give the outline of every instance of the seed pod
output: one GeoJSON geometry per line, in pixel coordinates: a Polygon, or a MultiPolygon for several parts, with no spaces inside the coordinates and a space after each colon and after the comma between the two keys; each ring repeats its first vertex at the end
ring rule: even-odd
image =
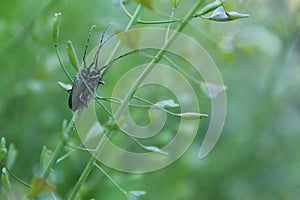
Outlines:
{"type": "Polygon", "coordinates": [[[56,46],[58,45],[59,31],[60,23],[62,14],[59,12],[60,13],[56,13],[54,14],[53,27],[53,35],[54,45],[56,46]]]}

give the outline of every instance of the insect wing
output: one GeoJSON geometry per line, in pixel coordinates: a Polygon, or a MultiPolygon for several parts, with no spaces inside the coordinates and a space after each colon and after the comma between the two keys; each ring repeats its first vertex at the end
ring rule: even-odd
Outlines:
{"type": "Polygon", "coordinates": [[[69,107],[74,111],[75,111],[84,106],[86,106],[90,96],[90,93],[88,89],[80,76],[76,76],[74,80],[73,87],[69,97],[69,107]]]}

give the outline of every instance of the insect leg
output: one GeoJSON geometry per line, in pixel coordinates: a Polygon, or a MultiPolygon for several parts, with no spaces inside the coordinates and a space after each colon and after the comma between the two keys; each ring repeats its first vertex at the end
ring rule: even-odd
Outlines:
{"type": "Polygon", "coordinates": [[[110,24],[108,24],[105,28],[101,36],[101,40],[100,41],[99,46],[96,53],[94,58],[95,68],[97,68],[98,64],[98,59],[100,52],[102,45],[103,47],[104,42],[103,42],[106,31],[108,28],[110,24]]]}

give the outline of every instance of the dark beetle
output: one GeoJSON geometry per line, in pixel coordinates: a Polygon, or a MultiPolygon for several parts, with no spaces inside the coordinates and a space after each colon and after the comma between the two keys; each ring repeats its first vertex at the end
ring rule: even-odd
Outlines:
{"type": "Polygon", "coordinates": [[[98,59],[101,48],[105,42],[103,42],[104,35],[107,28],[107,26],[103,32],[97,52],[95,54],[93,62],[87,67],[85,58],[92,30],[94,27],[93,25],[90,30],[88,38],[83,57],[83,61],[84,65],[80,71],[80,75],[76,76],[73,82],[72,90],[69,90],[70,93],[68,101],[69,108],[74,112],[84,106],[87,106],[90,97],[94,95],[99,85],[104,83],[100,74],[102,70],[109,66],[115,61],[127,55],[140,51],[145,51],[140,49],[134,50],[119,56],[113,59],[102,67],[98,69],[98,59]],[[94,68],[91,67],[94,65],[94,68]]]}
{"type": "Polygon", "coordinates": [[[84,67],[81,71],[81,77],[79,76],[75,76],[75,77],[72,88],[70,91],[69,101],[68,99],[69,108],[75,111],[82,107],[82,105],[88,106],[87,105],[88,101],[90,97],[91,93],[94,94],[99,84],[103,84],[105,83],[101,81],[100,71],[96,68],[92,69],[84,67]],[[84,78],[85,82],[83,80],[84,78]]]}

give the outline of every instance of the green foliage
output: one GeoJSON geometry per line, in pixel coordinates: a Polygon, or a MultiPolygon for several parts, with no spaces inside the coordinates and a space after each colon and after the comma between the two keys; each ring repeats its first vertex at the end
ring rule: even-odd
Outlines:
{"type": "Polygon", "coordinates": [[[6,141],[4,137],[1,138],[1,142],[0,157],[0,162],[1,164],[5,164],[7,159],[7,154],[6,141]]]}
{"type": "MultiPolygon", "coordinates": [[[[299,97],[298,93],[299,77],[299,1],[268,1],[227,1],[223,7],[219,1],[209,1],[197,11],[184,32],[202,44],[216,62],[221,72],[226,86],[195,83],[194,87],[201,87],[204,93],[197,94],[202,101],[201,112],[209,114],[210,106],[206,99],[226,91],[228,99],[228,115],[223,134],[211,154],[203,160],[197,160],[198,149],[209,122],[203,120],[194,145],[174,164],[157,172],[139,175],[124,174],[113,170],[108,170],[109,174],[128,190],[127,198],[138,199],[231,199],[296,199],[300,196],[298,176],[299,156],[299,97]],[[205,18],[216,21],[229,21],[249,16],[244,13],[252,13],[249,19],[224,24],[206,20],[205,18]],[[148,191],[146,196],[143,191],[135,192],[136,188],[148,191]]],[[[67,45],[68,51],[62,51],[61,57],[68,70],[77,65],[75,52],[83,52],[86,39],[86,32],[92,24],[97,24],[98,32],[111,21],[112,27],[109,35],[116,30],[124,29],[129,19],[122,9],[108,0],[93,2],[75,1],[71,4],[67,1],[34,2],[30,1],[22,2],[14,1],[1,5],[0,36],[1,40],[0,55],[0,74],[1,94],[0,105],[1,137],[6,137],[6,145],[1,145],[1,166],[5,163],[7,168],[24,180],[34,180],[32,196],[53,190],[53,186],[47,182],[56,183],[55,195],[57,199],[66,199],[74,185],[74,179],[79,177],[90,155],[65,146],[70,138],[61,134],[69,128],[65,124],[62,133],[59,126],[65,118],[70,119],[72,114],[67,107],[68,93],[60,90],[56,83],[60,81],[71,84],[59,67],[51,40],[63,47],[67,45]],[[32,175],[46,170],[54,151],[59,138],[63,139],[61,152],[58,157],[65,156],[62,162],[50,168],[52,175],[47,181],[39,178],[32,178],[32,175]],[[60,31],[60,15],[56,16],[52,27],[51,16],[59,10],[64,14],[62,30],[60,31]],[[70,45],[67,40],[72,40],[74,45],[70,45]],[[72,57],[69,63],[67,56],[72,57]],[[17,158],[16,146],[19,151],[17,158]]],[[[139,20],[165,21],[166,25],[158,22],[155,26],[166,27],[170,21],[171,7],[176,8],[171,28],[180,23],[191,6],[191,1],[159,1],[153,0],[141,5],[153,9],[144,9],[139,20]]],[[[80,192],[81,199],[120,199],[125,198],[100,171],[94,171],[87,180],[80,192]]],[[[14,178],[7,170],[3,167],[0,199],[21,199],[25,197],[29,189],[14,178]],[[9,193],[12,189],[15,196],[9,193]]],[[[164,146],[164,141],[171,141],[178,118],[170,118],[171,127],[152,140],[141,140],[143,145],[148,148],[164,146]]],[[[116,63],[107,77],[105,86],[98,90],[102,96],[110,96],[112,87],[119,75],[126,72],[126,66],[116,63]]],[[[180,114],[175,99],[166,102],[162,99],[172,99],[157,91],[150,91],[146,94],[152,97],[163,97],[157,106],[180,114]]],[[[176,60],[176,64],[195,77],[193,72],[184,61],[176,60]]],[[[136,8],[136,3],[129,3],[125,5],[130,13],[136,8]]],[[[109,117],[105,111],[99,108],[102,121],[109,117]]],[[[71,140],[76,146],[81,144],[75,133],[71,140]]],[[[128,58],[128,62],[137,63],[142,61],[128,58]]],[[[119,130],[115,124],[111,124],[111,129],[119,130]]],[[[146,27],[141,23],[131,27],[146,27]]],[[[126,139],[120,139],[120,143],[127,143],[126,139]]],[[[151,102],[159,102],[156,98],[151,102]]]]}
{"type": "Polygon", "coordinates": [[[67,51],[69,59],[70,62],[76,71],[79,71],[77,70],[81,67],[80,66],[76,53],[71,41],[68,41],[67,44],[67,51]]]}

